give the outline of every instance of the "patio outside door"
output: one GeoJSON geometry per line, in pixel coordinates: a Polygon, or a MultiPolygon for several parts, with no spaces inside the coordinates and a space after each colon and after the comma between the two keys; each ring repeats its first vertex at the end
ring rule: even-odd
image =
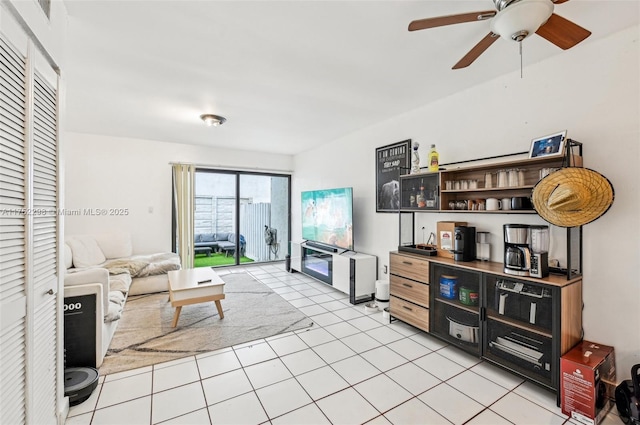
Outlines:
{"type": "Polygon", "coordinates": [[[195,179],[195,211],[194,234],[195,254],[194,267],[215,267],[282,260],[288,251],[287,242],[289,238],[289,205],[290,177],[286,176],[244,172],[197,169],[195,179]]]}
{"type": "Polygon", "coordinates": [[[244,201],[240,203],[239,213],[240,233],[246,241],[245,254],[255,262],[266,262],[283,260],[288,252],[290,205],[290,176],[255,174],[240,174],[240,199],[244,201]]]}

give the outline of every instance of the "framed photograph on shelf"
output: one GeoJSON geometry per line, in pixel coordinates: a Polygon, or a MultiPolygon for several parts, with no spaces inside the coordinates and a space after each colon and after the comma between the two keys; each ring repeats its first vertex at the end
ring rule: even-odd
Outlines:
{"type": "Polygon", "coordinates": [[[410,168],[411,150],[411,139],[385,146],[376,149],[376,212],[398,212],[400,205],[400,184],[399,179],[400,175],[409,173],[410,168]]]}
{"type": "Polygon", "coordinates": [[[533,139],[531,143],[529,154],[529,158],[545,157],[550,156],[562,156],[564,153],[567,131],[563,131],[533,139]]]}

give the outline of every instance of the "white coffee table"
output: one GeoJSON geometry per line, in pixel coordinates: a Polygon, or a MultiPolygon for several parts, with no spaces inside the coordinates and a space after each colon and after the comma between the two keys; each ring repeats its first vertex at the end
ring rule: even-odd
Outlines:
{"type": "Polygon", "coordinates": [[[222,307],[220,301],[225,298],[224,289],[224,281],[209,267],[201,267],[203,268],[186,269],[171,271],[168,272],[169,287],[169,298],[172,306],[176,308],[172,324],[172,327],[176,327],[181,312],[182,306],[206,302],[214,301],[221,320],[224,318],[222,307]]]}

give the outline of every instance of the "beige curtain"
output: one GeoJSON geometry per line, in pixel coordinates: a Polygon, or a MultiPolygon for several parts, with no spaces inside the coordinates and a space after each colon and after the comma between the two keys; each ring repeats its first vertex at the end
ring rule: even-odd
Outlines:
{"type": "Polygon", "coordinates": [[[195,197],[194,193],[195,189],[195,165],[191,164],[172,164],[173,172],[174,194],[174,206],[176,211],[177,225],[177,241],[178,251],[183,269],[193,268],[194,250],[194,209],[195,197]]]}

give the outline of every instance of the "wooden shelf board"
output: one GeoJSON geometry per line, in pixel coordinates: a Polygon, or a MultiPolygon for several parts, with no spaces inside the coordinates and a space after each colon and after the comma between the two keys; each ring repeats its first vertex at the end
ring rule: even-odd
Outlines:
{"type": "Polygon", "coordinates": [[[479,310],[478,306],[468,306],[463,304],[456,300],[449,300],[438,297],[437,298],[436,296],[435,301],[443,303],[451,306],[457,308],[464,310],[473,314],[479,314],[479,310]]]}
{"type": "Polygon", "coordinates": [[[437,213],[469,213],[494,214],[498,213],[503,214],[536,214],[536,210],[489,210],[491,211],[483,210],[434,210],[405,208],[401,208],[399,212],[414,212],[437,213]]]}
{"type": "Polygon", "coordinates": [[[447,190],[445,189],[441,190],[441,193],[456,193],[479,192],[488,192],[516,190],[533,189],[534,185],[524,185],[526,186],[508,187],[501,187],[483,188],[471,189],[447,190]]]}
{"type": "Polygon", "coordinates": [[[499,315],[493,309],[487,309],[487,319],[493,320],[534,333],[548,338],[552,338],[552,334],[551,331],[536,325],[522,323],[522,322],[499,315]]]}

